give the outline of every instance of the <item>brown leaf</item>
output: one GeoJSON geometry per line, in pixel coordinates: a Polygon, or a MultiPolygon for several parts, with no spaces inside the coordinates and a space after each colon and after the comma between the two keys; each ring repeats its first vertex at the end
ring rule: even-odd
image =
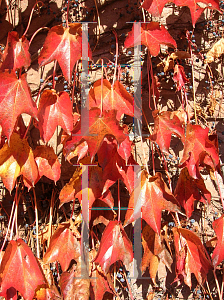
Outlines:
{"type": "Polygon", "coordinates": [[[89,300],[90,292],[90,280],[89,278],[85,278],[85,274],[82,278],[82,269],[84,266],[84,262],[81,262],[81,259],[78,259],[76,267],[74,264],[73,266],[69,271],[65,272],[63,272],[60,278],[60,282],[59,282],[61,290],[63,297],[64,300],[89,300]]]}
{"type": "Polygon", "coordinates": [[[207,52],[205,61],[206,63],[210,63],[214,61],[217,58],[221,56],[224,52],[224,38],[221,38],[220,40],[213,45],[211,49],[207,52]]]}

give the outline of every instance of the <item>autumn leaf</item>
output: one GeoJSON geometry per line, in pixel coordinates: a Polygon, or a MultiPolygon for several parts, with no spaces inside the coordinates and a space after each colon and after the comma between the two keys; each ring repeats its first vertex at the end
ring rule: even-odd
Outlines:
{"type": "Polygon", "coordinates": [[[221,38],[220,40],[213,45],[211,49],[207,52],[205,61],[206,63],[210,63],[214,61],[215,59],[220,57],[224,52],[224,38],[221,38]]]}
{"type": "Polygon", "coordinates": [[[161,260],[167,267],[170,271],[171,273],[171,266],[173,261],[171,256],[165,246],[162,242],[160,236],[156,233],[154,231],[149,225],[146,225],[143,230],[142,233],[142,243],[144,251],[144,255],[143,256],[141,265],[142,267],[142,272],[146,272],[145,271],[148,266],[150,277],[151,277],[154,284],[156,284],[155,280],[158,269],[159,261],[161,260]]]}
{"type": "Polygon", "coordinates": [[[43,145],[41,146],[37,146],[33,152],[34,156],[38,169],[39,178],[43,177],[41,176],[45,176],[48,178],[52,180],[56,183],[60,178],[61,172],[61,166],[59,162],[58,158],[54,151],[52,147],[43,145]]]}
{"type": "MultiPolygon", "coordinates": [[[[64,76],[70,83],[74,66],[77,60],[81,59],[82,55],[82,37],[83,33],[80,23],[70,23],[68,27],[63,27],[63,24],[52,27],[49,31],[38,59],[38,63],[42,66],[46,65],[54,60],[57,60],[60,66],[64,76]]],[[[88,46],[88,56],[90,59],[92,55],[90,49],[88,46]]]]}
{"type": "Polygon", "coordinates": [[[172,46],[175,48],[177,47],[175,40],[173,39],[163,25],[160,26],[159,23],[155,22],[152,22],[148,23],[142,23],[141,26],[141,35],[136,37],[135,39],[134,34],[134,25],[131,32],[129,32],[124,44],[125,48],[133,47],[140,44],[140,43],[146,46],[150,52],[151,56],[156,56],[159,54],[160,50],[160,45],[163,44],[167,45],[172,46]]]}
{"type": "Polygon", "coordinates": [[[9,73],[5,71],[6,72],[0,72],[0,124],[2,127],[2,132],[7,138],[9,141],[15,126],[18,117],[23,113],[28,114],[37,119],[37,109],[35,104],[32,99],[30,89],[27,83],[26,78],[26,74],[23,74],[19,80],[13,72],[9,73]]]}
{"type": "Polygon", "coordinates": [[[23,36],[20,38],[18,33],[14,31],[8,33],[7,43],[2,57],[2,61],[1,70],[6,70],[6,69],[15,71],[16,70],[22,68],[22,67],[26,68],[30,67],[31,59],[29,51],[29,41],[25,38],[27,37],[23,36]]]}
{"type": "Polygon", "coordinates": [[[42,274],[42,272],[31,250],[27,245],[21,238],[16,241],[10,241],[7,247],[1,263],[0,270],[0,285],[1,289],[0,296],[7,297],[7,289],[13,288],[21,293],[22,296],[27,300],[32,300],[34,296],[36,288],[41,285],[45,285],[46,283],[42,274]]]}
{"type": "MultiPolygon", "coordinates": [[[[110,283],[109,285],[110,280],[108,281],[110,274],[105,275],[99,265],[96,266],[95,263],[92,263],[91,275],[90,282],[90,292],[91,300],[102,300],[105,293],[108,292],[112,294],[114,293],[113,288],[114,287],[110,287],[110,283]]],[[[93,261],[97,253],[96,254],[96,250],[93,249],[90,253],[90,260],[93,261]]]]}
{"type": "MultiPolygon", "coordinates": [[[[115,81],[113,88],[110,83],[107,79],[103,79],[103,84],[101,87],[101,79],[98,79],[93,85],[89,92],[89,108],[96,107],[101,108],[101,96],[103,100],[103,110],[110,110],[114,109],[117,110],[117,120],[119,121],[122,115],[122,114],[126,114],[130,116],[134,117],[134,99],[132,95],[128,93],[124,86],[119,81],[115,81]]],[[[135,117],[140,118],[141,115],[139,109],[135,106],[135,117]]]]}
{"type": "Polygon", "coordinates": [[[67,223],[61,224],[59,226],[52,237],[51,238],[49,247],[46,252],[44,256],[43,261],[46,263],[50,263],[55,261],[59,261],[60,265],[61,265],[62,271],[67,271],[68,268],[72,259],[76,260],[80,257],[81,253],[80,246],[80,241],[76,240],[79,236],[77,238],[69,228],[70,227],[70,223],[68,221],[67,223]]]}
{"type": "Polygon", "coordinates": [[[159,235],[160,235],[161,224],[162,210],[166,210],[175,212],[179,212],[176,199],[166,185],[162,178],[161,173],[157,173],[153,176],[148,175],[146,171],[143,171],[138,181],[136,189],[132,193],[130,197],[128,209],[125,218],[125,226],[135,221],[139,216],[146,221],[151,228],[159,235]]]}
{"type": "Polygon", "coordinates": [[[195,179],[201,179],[199,169],[200,166],[204,167],[204,166],[208,167],[214,171],[218,168],[219,164],[219,154],[218,149],[212,137],[208,136],[209,131],[208,127],[204,129],[198,125],[193,125],[189,123],[186,130],[186,135],[184,143],[184,149],[183,156],[180,162],[180,167],[187,167],[188,169],[189,175],[195,179]]]}
{"type": "Polygon", "coordinates": [[[194,274],[199,284],[202,285],[206,277],[208,272],[211,268],[211,264],[208,259],[208,255],[200,239],[196,234],[191,231],[187,229],[181,228],[173,228],[174,238],[174,243],[176,252],[177,262],[178,269],[176,270],[177,274],[177,280],[183,278],[186,285],[188,285],[191,289],[191,274],[194,274]]]}
{"type": "Polygon", "coordinates": [[[216,246],[212,255],[212,263],[215,269],[224,259],[224,240],[223,242],[224,236],[224,215],[221,216],[221,217],[215,220],[212,224],[212,225],[217,237],[217,242],[216,246]]]}
{"type": "Polygon", "coordinates": [[[110,159],[103,172],[103,183],[104,181],[103,193],[104,193],[109,190],[109,189],[119,178],[123,181],[127,188],[130,194],[131,194],[134,188],[134,182],[136,175],[134,171],[134,165],[136,165],[137,164],[133,158],[134,157],[130,157],[127,163],[123,160],[116,150],[115,150],[110,159]]]}
{"type": "Polygon", "coordinates": [[[110,266],[117,261],[121,260],[128,270],[129,266],[133,259],[133,255],[132,244],[124,230],[121,224],[117,221],[110,221],[110,222],[105,229],[101,238],[100,247],[96,256],[94,262],[99,264],[104,272],[108,273],[110,266]]]}
{"type": "Polygon", "coordinates": [[[85,166],[81,167],[78,167],[74,173],[72,178],[70,180],[63,188],[60,193],[59,197],[60,201],[60,206],[67,202],[75,200],[77,197],[79,201],[83,206],[83,201],[87,201],[89,208],[91,208],[95,200],[99,199],[105,202],[109,207],[113,208],[114,201],[110,191],[107,192],[102,195],[103,189],[103,173],[102,169],[98,166],[85,166]],[[88,179],[89,179],[87,188],[88,190],[88,199],[82,199],[82,174],[83,170],[88,172],[88,179]],[[88,170],[84,170],[83,168],[88,168],[88,170]]]}
{"type": "Polygon", "coordinates": [[[190,54],[189,53],[185,51],[181,51],[177,50],[169,55],[161,62],[156,66],[159,67],[164,66],[164,71],[165,73],[172,69],[174,69],[174,66],[175,60],[179,59],[180,60],[188,58],[190,58],[190,54]]]}
{"type": "Polygon", "coordinates": [[[73,128],[72,104],[70,99],[68,93],[64,92],[56,93],[55,90],[45,90],[42,94],[40,100],[38,111],[38,117],[39,121],[38,126],[41,135],[44,141],[48,142],[53,135],[55,131],[57,126],[61,126],[66,132],[70,133],[73,128]]]}
{"type": "Polygon", "coordinates": [[[180,138],[184,138],[185,137],[184,133],[183,120],[179,119],[177,114],[175,111],[171,112],[169,111],[165,111],[160,113],[158,112],[160,111],[157,110],[153,111],[154,125],[154,130],[152,135],[149,136],[150,140],[156,142],[159,146],[161,151],[162,151],[167,154],[169,154],[169,150],[171,139],[172,134],[174,134],[180,138]]]}
{"type": "Polygon", "coordinates": [[[184,207],[186,214],[187,218],[190,218],[194,209],[194,201],[200,201],[206,204],[210,202],[211,198],[211,193],[207,190],[203,180],[202,178],[198,179],[195,179],[190,176],[187,168],[185,168],[181,170],[174,193],[174,195],[182,207],[184,207]]]}
{"type": "Polygon", "coordinates": [[[86,276],[82,274],[83,268],[85,267],[84,263],[80,258],[77,262],[77,266],[73,265],[71,269],[68,271],[61,274],[60,280],[59,284],[60,284],[61,291],[64,300],[89,300],[90,292],[90,279],[86,276]]]}
{"type": "Polygon", "coordinates": [[[159,17],[161,14],[165,4],[169,2],[173,2],[175,5],[180,6],[188,6],[190,10],[193,26],[195,26],[196,22],[204,10],[204,8],[200,7],[197,3],[201,2],[208,5],[205,7],[207,8],[219,10],[219,2],[216,0],[201,0],[203,1],[192,0],[188,1],[184,0],[144,0],[142,7],[148,11],[151,14],[156,17],[159,17]]]}
{"type": "Polygon", "coordinates": [[[29,146],[28,142],[24,139],[20,139],[19,135],[13,132],[10,142],[9,146],[7,142],[0,150],[0,175],[5,186],[11,193],[15,185],[16,180],[18,176],[23,175],[24,179],[29,182],[30,187],[34,185],[38,177],[38,171],[36,163],[34,159],[33,151],[29,146]]]}
{"type": "Polygon", "coordinates": [[[81,121],[77,123],[74,129],[73,128],[71,139],[66,141],[64,148],[64,150],[67,155],[76,148],[76,146],[85,140],[88,145],[88,150],[92,159],[99,149],[102,143],[105,136],[108,135],[113,135],[116,139],[119,144],[126,139],[127,136],[123,133],[123,129],[119,124],[116,118],[116,110],[105,111],[101,114],[101,110],[97,108],[93,108],[89,111],[85,111],[83,112],[81,121]],[[87,124],[88,122],[89,126],[85,130],[84,134],[82,133],[81,126],[82,122],[87,124]]]}
{"type": "Polygon", "coordinates": [[[175,83],[176,81],[177,85],[177,90],[180,91],[182,87],[185,87],[185,83],[189,82],[189,81],[186,76],[184,71],[184,67],[178,64],[176,64],[174,68],[174,72],[173,79],[175,83]]]}

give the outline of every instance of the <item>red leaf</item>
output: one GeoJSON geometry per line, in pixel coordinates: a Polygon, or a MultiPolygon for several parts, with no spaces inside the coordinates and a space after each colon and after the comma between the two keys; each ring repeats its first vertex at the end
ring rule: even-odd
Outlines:
{"type": "Polygon", "coordinates": [[[13,288],[19,291],[23,297],[27,300],[32,300],[35,294],[35,290],[39,285],[46,284],[40,268],[31,250],[27,245],[21,238],[16,241],[10,241],[7,247],[2,260],[0,268],[0,285],[1,289],[0,296],[7,297],[7,289],[13,288]]]}
{"type": "MultiPolygon", "coordinates": [[[[110,110],[114,109],[117,110],[117,120],[119,121],[123,113],[134,117],[134,99],[132,95],[128,93],[124,86],[118,81],[115,82],[113,88],[108,80],[104,79],[102,89],[101,86],[101,79],[98,79],[93,85],[89,92],[89,104],[90,108],[95,107],[101,108],[101,96],[103,100],[103,110],[110,110]]],[[[136,107],[135,111],[136,117],[140,118],[140,112],[136,107]]]]}
{"type": "Polygon", "coordinates": [[[200,179],[199,166],[205,166],[210,167],[213,171],[217,169],[219,165],[219,156],[218,149],[212,137],[211,138],[208,136],[209,128],[203,129],[201,126],[197,125],[188,124],[186,131],[186,136],[184,144],[184,149],[183,156],[180,162],[180,167],[188,167],[189,175],[195,179],[200,179]]]}
{"type": "Polygon", "coordinates": [[[148,23],[142,23],[141,26],[141,35],[136,37],[136,39],[134,39],[134,25],[131,32],[129,32],[124,44],[125,48],[134,47],[135,45],[139,45],[140,43],[146,46],[150,52],[151,56],[156,56],[159,54],[160,50],[160,45],[163,44],[171,46],[177,47],[175,40],[173,39],[163,25],[160,26],[159,23],[155,22],[152,22],[148,23]]]}
{"type": "Polygon", "coordinates": [[[56,183],[60,178],[61,172],[61,166],[58,159],[57,155],[54,152],[53,148],[49,146],[45,146],[44,145],[40,146],[37,146],[33,152],[38,169],[39,178],[43,177],[41,176],[45,176],[48,178],[52,180],[56,183]]]}
{"type": "Polygon", "coordinates": [[[67,202],[75,200],[75,198],[78,198],[80,203],[83,205],[83,201],[88,201],[89,208],[91,208],[95,199],[99,199],[105,202],[109,207],[113,208],[114,201],[110,191],[102,195],[103,185],[103,181],[102,179],[103,173],[102,169],[98,166],[88,166],[88,180],[89,178],[88,187],[88,199],[82,199],[82,167],[77,168],[77,169],[70,180],[69,183],[64,186],[60,193],[59,197],[60,201],[60,206],[67,202]]]}
{"type": "Polygon", "coordinates": [[[39,121],[38,126],[42,137],[45,142],[48,142],[53,135],[55,131],[57,126],[61,126],[63,129],[69,133],[72,131],[73,127],[72,104],[70,99],[68,93],[64,92],[60,92],[59,95],[53,90],[45,90],[42,94],[40,100],[38,111],[38,117],[39,121]]]}
{"type": "Polygon", "coordinates": [[[145,0],[141,7],[145,8],[151,15],[158,17],[161,15],[164,5],[169,2],[173,2],[175,5],[180,6],[188,6],[190,10],[192,19],[193,27],[200,16],[204,9],[200,7],[197,3],[201,2],[206,4],[208,5],[206,8],[214,9],[219,10],[219,2],[216,0],[201,0],[203,1],[192,0],[188,1],[184,0],[171,0],[173,1],[167,0],[145,0]]]}
{"type": "Polygon", "coordinates": [[[81,254],[80,246],[80,242],[78,241],[76,237],[73,233],[69,228],[70,225],[68,221],[67,223],[61,224],[60,224],[58,228],[52,237],[50,243],[49,247],[46,252],[44,256],[43,261],[46,263],[50,263],[55,261],[59,261],[60,264],[63,271],[66,271],[68,268],[72,259],[77,260],[78,260],[81,254]]]}
{"type": "Polygon", "coordinates": [[[84,262],[81,262],[81,258],[77,263],[76,267],[73,265],[71,269],[68,271],[61,274],[60,280],[59,284],[60,284],[61,291],[64,300],[89,300],[90,292],[89,293],[90,287],[90,281],[87,274],[84,273],[84,262]]]}
{"type": "Polygon", "coordinates": [[[95,279],[90,279],[91,286],[93,290],[92,291],[90,294],[92,300],[102,300],[105,293],[108,292],[112,294],[114,294],[113,293],[109,286],[106,276],[96,268],[95,271],[92,272],[92,277],[95,279]]]}
{"type": "Polygon", "coordinates": [[[132,157],[128,160],[127,165],[126,163],[120,156],[116,150],[112,153],[112,154],[108,163],[105,168],[103,172],[103,178],[104,184],[103,193],[104,193],[119,179],[121,179],[125,184],[130,194],[131,194],[134,188],[134,178],[136,177],[134,171],[134,165],[136,165],[137,164],[132,157]]]}
{"type": "Polygon", "coordinates": [[[160,111],[157,110],[153,111],[154,124],[155,122],[153,134],[149,137],[151,141],[152,141],[156,142],[159,146],[161,151],[165,152],[165,153],[169,154],[169,150],[171,139],[171,135],[174,134],[183,139],[185,137],[184,134],[183,121],[179,119],[175,111],[172,112],[166,111],[160,113],[158,112],[160,111]]]}
{"type": "Polygon", "coordinates": [[[179,211],[178,206],[173,203],[177,203],[176,200],[164,182],[160,173],[156,173],[156,176],[151,176],[146,173],[146,171],[143,171],[139,179],[137,184],[136,191],[134,190],[131,195],[127,212],[125,218],[125,226],[133,222],[140,217],[145,220],[148,224],[158,235],[160,234],[162,210],[165,210],[177,212],[179,211]]]}
{"type": "Polygon", "coordinates": [[[206,188],[203,179],[194,179],[190,176],[187,168],[184,168],[181,172],[179,176],[177,184],[175,190],[174,195],[180,204],[184,208],[186,212],[187,218],[190,218],[194,209],[194,201],[200,201],[206,204],[210,202],[211,198],[211,194],[206,188]]]}
{"type": "Polygon", "coordinates": [[[212,225],[217,237],[217,242],[216,247],[212,255],[212,262],[215,269],[224,259],[224,215],[222,215],[222,216],[214,221],[212,225]]]}
{"type": "Polygon", "coordinates": [[[185,284],[191,288],[191,276],[192,272],[201,286],[206,278],[208,272],[211,268],[211,264],[207,257],[207,253],[206,250],[202,244],[200,238],[196,234],[189,230],[181,228],[173,228],[174,236],[174,243],[176,252],[177,262],[177,281],[179,276],[182,276],[178,279],[184,279],[185,284]]]}
{"type": "MultiPolygon", "coordinates": [[[[82,53],[82,31],[80,23],[72,23],[67,27],[63,27],[63,25],[59,25],[52,27],[49,31],[44,43],[43,48],[41,52],[39,57],[38,62],[40,66],[44,66],[54,60],[57,60],[60,66],[64,76],[70,83],[74,66],[77,60],[81,59],[82,53]]],[[[91,58],[91,50],[89,49],[88,57],[91,58]]]]}
{"type": "Polygon", "coordinates": [[[175,83],[176,81],[177,85],[177,90],[180,91],[182,87],[185,87],[185,83],[189,82],[189,81],[186,77],[184,70],[184,67],[180,65],[176,64],[174,68],[174,72],[173,79],[175,83]]]}
{"type": "Polygon", "coordinates": [[[106,273],[109,271],[109,267],[114,263],[119,260],[123,262],[127,269],[129,268],[129,264],[133,261],[133,255],[132,244],[124,230],[121,224],[117,221],[110,221],[110,222],[105,229],[102,236],[99,249],[96,257],[94,261],[95,263],[99,263],[103,271],[106,273]]]}
{"type": "Polygon", "coordinates": [[[173,261],[171,256],[165,246],[162,242],[160,236],[154,232],[154,230],[148,225],[146,225],[143,230],[142,233],[142,243],[144,250],[144,254],[142,260],[141,267],[142,265],[142,272],[146,272],[145,271],[148,266],[151,279],[155,284],[155,280],[160,260],[165,264],[170,271],[171,273],[171,266],[173,261]]]}
{"type": "Polygon", "coordinates": [[[18,33],[14,31],[8,33],[7,43],[6,46],[2,59],[3,62],[1,66],[1,70],[9,69],[10,70],[14,70],[22,68],[22,67],[27,68],[30,66],[31,60],[29,50],[29,42],[23,35],[20,39],[18,33]]]}
{"type": "Polygon", "coordinates": [[[26,113],[30,115],[35,118],[37,117],[37,110],[36,106],[31,97],[31,93],[26,81],[26,74],[23,74],[19,80],[13,72],[10,74],[7,72],[0,72],[0,124],[3,130],[3,135],[5,135],[9,140],[11,136],[14,129],[17,117],[23,113],[26,113]]]}
{"type": "Polygon", "coordinates": [[[10,144],[9,146],[7,142],[0,150],[0,175],[5,186],[11,193],[15,185],[16,178],[21,175],[23,175],[24,179],[29,182],[29,185],[33,186],[37,179],[38,175],[38,171],[37,167],[32,150],[29,146],[28,142],[24,139],[20,139],[19,135],[14,132],[11,138],[10,144]]]}
{"type": "Polygon", "coordinates": [[[82,115],[83,117],[80,123],[79,121],[72,133],[72,138],[66,142],[64,149],[67,154],[71,151],[73,151],[78,144],[84,140],[88,143],[88,148],[91,158],[92,159],[99,149],[102,143],[105,136],[108,135],[112,135],[115,137],[119,144],[124,141],[127,136],[123,132],[122,127],[120,127],[118,122],[116,118],[116,110],[104,111],[102,116],[99,108],[94,108],[89,111],[84,111],[82,115]],[[86,123],[90,124],[82,136],[81,134],[81,122],[86,123]]]}

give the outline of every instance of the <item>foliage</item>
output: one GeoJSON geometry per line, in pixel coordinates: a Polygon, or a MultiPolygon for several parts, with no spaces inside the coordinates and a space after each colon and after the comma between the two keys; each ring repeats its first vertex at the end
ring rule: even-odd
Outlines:
{"type": "MultiPolygon", "coordinates": [[[[149,272],[152,289],[156,290],[158,269],[161,262],[169,271],[174,273],[172,285],[184,284],[192,289],[194,279],[203,289],[204,298],[211,295],[207,278],[212,269],[216,281],[219,299],[223,299],[223,289],[219,285],[216,274],[224,258],[223,240],[224,214],[212,223],[216,237],[213,254],[209,254],[203,239],[186,226],[194,212],[196,201],[203,203],[205,211],[211,201],[211,194],[205,184],[202,173],[207,171],[220,189],[218,178],[221,173],[217,133],[206,126],[197,114],[195,99],[192,113],[186,89],[189,82],[183,62],[186,58],[193,62],[192,45],[189,30],[184,33],[189,45],[189,52],[179,51],[175,40],[164,26],[155,21],[139,23],[139,35],[135,37],[136,21],[123,43],[126,49],[142,44],[147,50],[147,65],[150,113],[154,120],[153,131],[137,98],[122,84],[121,67],[118,63],[118,37],[115,31],[116,51],[113,78],[109,77],[102,61],[102,76],[92,84],[85,99],[85,75],[80,77],[80,67],[84,68],[84,40],[87,41],[81,22],[70,22],[70,13],[77,1],[68,1],[63,10],[66,21],[50,28],[38,58],[40,68],[54,61],[53,71],[40,87],[36,99],[31,93],[31,89],[27,82],[27,69],[31,66],[30,44],[42,28],[28,37],[29,21],[27,31],[20,37],[15,29],[8,33],[7,43],[1,56],[0,73],[0,118],[1,132],[0,155],[0,175],[4,186],[14,198],[7,231],[2,242],[2,259],[0,267],[0,295],[8,299],[18,299],[22,296],[25,300],[38,299],[105,299],[105,294],[120,300],[117,285],[123,292],[123,299],[135,299],[127,275],[136,259],[134,249],[144,249],[138,268],[143,275],[149,272]],[[158,66],[163,68],[163,74],[172,71],[172,82],[176,84],[176,92],[181,98],[181,108],[163,112],[159,104],[160,92],[160,79],[153,68],[152,58],[160,55],[161,45],[165,45],[170,53],[158,66]],[[28,213],[35,214],[35,223],[28,225],[33,229],[31,245],[30,238],[21,238],[18,226],[18,213],[21,203],[25,206],[32,198],[32,207],[26,207],[28,213]],[[147,161],[141,166],[135,152],[138,137],[144,153],[142,133],[135,134],[144,122],[147,126],[147,141],[151,148],[150,169],[147,161]],[[181,157],[176,157],[179,165],[175,168],[177,176],[174,183],[167,161],[174,151],[172,141],[174,136],[182,144],[183,150],[181,157]],[[45,213],[39,190],[43,192],[51,180],[49,202],[45,213]],[[36,128],[40,137],[38,146],[31,144],[31,126],[36,128]],[[62,173],[65,164],[72,166],[73,174],[65,183],[62,173]],[[59,154],[49,143],[55,137],[62,150],[59,154]],[[59,77],[67,83],[65,90],[58,90],[57,82],[59,77]],[[24,124],[21,116],[24,112],[31,117],[29,124],[24,124]],[[158,171],[154,165],[157,156],[164,167],[158,171]],[[37,220],[40,213],[45,220],[45,229],[39,226],[43,220],[37,220]],[[141,237],[142,245],[135,245],[136,233],[141,237]],[[135,121],[125,125],[127,115],[135,121]],[[84,97],[81,102],[75,97],[76,93],[84,97]],[[122,206],[127,206],[126,215],[122,214],[122,206]],[[60,214],[64,222],[56,220],[60,214]],[[136,228],[140,220],[142,229],[136,228]],[[61,135],[55,131],[60,128],[61,135]],[[131,233],[134,229],[134,239],[131,233]],[[78,211],[77,206],[83,211],[78,211]]],[[[217,0],[204,1],[205,7],[199,6],[197,1],[175,1],[175,6],[189,6],[193,27],[205,8],[221,11],[217,0]]],[[[154,16],[159,17],[168,1],[145,0],[140,6],[154,16]]],[[[211,63],[223,53],[221,40],[208,52],[207,63],[211,63]]],[[[88,69],[93,65],[94,50],[88,43],[88,69]]],[[[175,292],[166,290],[164,298],[175,297],[175,292]]],[[[40,0],[35,5],[37,11],[45,6],[40,0]]],[[[145,153],[141,156],[146,160],[145,153]]]]}

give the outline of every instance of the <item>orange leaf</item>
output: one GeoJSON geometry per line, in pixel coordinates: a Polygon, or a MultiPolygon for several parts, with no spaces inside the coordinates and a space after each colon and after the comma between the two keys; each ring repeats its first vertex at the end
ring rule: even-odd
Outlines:
{"type": "Polygon", "coordinates": [[[18,80],[14,72],[9,73],[5,71],[6,72],[0,72],[0,124],[2,127],[3,133],[9,140],[11,136],[15,126],[18,116],[24,113],[28,114],[35,118],[37,117],[37,110],[36,105],[33,101],[31,95],[30,89],[27,83],[26,78],[26,74],[23,74],[18,80]]]}
{"type": "Polygon", "coordinates": [[[0,296],[7,297],[7,289],[13,288],[19,291],[23,297],[27,300],[32,300],[35,294],[35,290],[38,286],[46,284],[40,268],[31,250],[27,245],[21,238],[16,241],[10,241],[7,247],[1,263],[0,270],[0,285],[1,289],[0,296]]]}
{"type": "MultiPolygon", "coordinates": [[[[71,79],[73,70],[76,61],[80,59],[82,55],[82,34],[83,36],[81,25],[80,23],[70,23],[68,27],[63,27],[63,25],[59,25],[52,27],[49,31],[38,59],[38,63],[43,66],[49,63],[54,60],[57,60],[62,70],[64,76],[70,83],[71,79]]],[[[91,50],[89,49],[88,57],[91,58],[91,50]]]]}
{"type": "Polygon", "coordinates": [[[177,262],[176,268],[177,276],[175,281],[179,279],[183,278],[186,285],[188,285],[191,289],[191,274],[194,273],[195,277],[201,286],[206,278],[208,272],[211,268],[211,264],[208,259],[208,255],[200,239],[196,234],[189,230],[181,228],[173,228],[174,238],[174,243],[176,252],[177,262]]]}
{"type": "Polygon", "coordinates": [[[166,210],[171,211],[178,212],[179,210],[176,199],[166,185],[162,178],[161,173],[157,173],[153,176],[148,175],[146,171],[143,171],[138,181],[136,189],[132,193],[130,198],[129,203],[128,209],[125,218],[125,226],[133,222],[141,216],[148,224],[158,235],[160,234],[161,222],[162,210],[166,210]]]}
{"type": "Polygon", "coordinates": [[[77,145],[85,140],[88,145],[88,150],[92,159],[99,149],[102,143],[105,136],[108,135],[112,135],[115,137],[119,144],[126,139],[127,136],[123,133],[123,130],[116,118],[116,110],[104,111],[102,115],[100,109],[96,108],[93,108],[89,111],[83,111],[81,121],[77,123],[77,124],[73,130],[71,139],[67,141],[64,147],[66,155],[75,149],[77,145]],[[82,122],[90,125],[86,128],[84,134],[81,130],[81,124],[82,122]]]}
{"type": "Polygon", "coordinates": [[[133,255],[132,244],[124,230],[121,224],[117,221],[110,221],[103,233],[101,240],[99,249],[97,255],[94,260],[95,263],[99,263],[103,271],[106,273],[109,271],[109,267],[114,263],[119,260],[123,262],[127,269],[129,268],[129,265],[133,259],[133,255]]]}
{"type": "MultiPolygon", "coordinates": [[[[101,95],[103,99],[103,110],[109,110],[113,109],[117,110],[117,120],[119,121],[122,115],[122,114],[126,114],[130,116],[134,117],[134,99],[132,95],[128,93],[124,86],[118,81],[115,82],[113,88],[108,80],[104,79],[102,87],[101,89],[101,81],[100,79],[95,82],[93,86],[89,92],[89,107],[96,107],[101,108],[101,95]]],[[[135,113],[136,117],[140,118],[140,112],[136,106],[135,113]]]]}
{"type": "Polygon", "coordinates": [[[200,201],[204,203],[209,203],[211,199],[211,194],[206,188],[203,179],[194,179],[190,176],[187,168],[184,168],[181,172],[178,179],[176,187],[174,193],[174,195],[181,206],[185,209],[187,217],[190,218],[194,209],[194,201],[200,201]]]}
{"type": "Polygon", "coordinates": [[[68,93],[64,92],[60,92],[58,95],[54,90],[45,90],[42,94],[40,100],[38,111],[38,117],[39,121],[38,125],[40,133],[43,138],[45,142],[48,142],[53,135],[55,131],[57,126],[61,126],[63,129],[69,133],[72,131],[73,127],[72,104],[70,99],[68,93]]]}
{"type": "Polygon", "coordinates": [[[50,263],[55,261],[59,261],[60,264],[63,271],[66,271],[68,268],[72,259],[77,260],[80,256],[81,255],[80,244],[76,237],[70,229],[69,230],[70,223],[68,222],[69,223],[60,224],[59,228],[57,229],[51,239],[49,247],[46,252],[44,256],[43,261],[46,263],[50,263]]]}
{"type": "Polygon", "coordinates": [[[162,24],[160,27],[160,24],[156,22],[152,22],[148,23],[142,23],[141,26],[141,35],[137,36],[135,40],[134,33],[134,25],[131,32],[129,32],[124,44],[125,48],[134,47],[135,45],[139,45],[140,43],[146,46],[150,52],[151,56],[156,56],[159,54],[160,50],[160,45],[163,44],[175,47],[176,48],[177,46],[175,41],[168,32],[162,24]]]}
{"type": "Polygon", "coordinates": [[[29,182],[29,185],[33,186],[37,179],[38,175],[38,171],[36,163],[34,159],[33,151],[29,146],[28,142],[24,139],[20,139],[19,135],[13,132],[9,146],[7,142],[0,150],[0,175],[5,186],[11,193],[15,185],[16,178],[21,175],[23,175],[24,179],[29,182]]]}

